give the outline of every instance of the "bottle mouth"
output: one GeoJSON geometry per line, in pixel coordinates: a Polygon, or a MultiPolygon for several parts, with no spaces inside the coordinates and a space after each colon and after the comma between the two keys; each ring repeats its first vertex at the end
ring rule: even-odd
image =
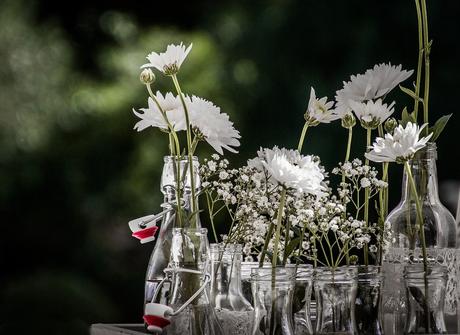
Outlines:
{"type": "Polygon", "coordinates": [[[432,142],[428,142],[425,147],[417,151],[414,156],[413,160],[427,160],[432,159],[436,160],[437,158],[437,147],[436,143],[432,142]]]}
{"type": "Polygon", "coordinates": [[[207,229],[205,228],[173,228],[173,235],[176,234],[194,235],[197,236],[207,236],[207,229]]]}
{"type": "MultiPolygon", "coordinates": [[[[174,156],[168,155],[170,156],[164,156],[164,158],[163,158],[165,163],[172,162],[177,162],[179,160],[181,162],[188,162],[188,157],[186,156],[182,157],[179,159],[178,160],[178,156],[174,156]]],[[[193,156],[192,158],[194,162],[198,162],[198,158],[197,156],[193,156]]]]}
{"type": "Polygon", "coordinates": [[[346,283],[355,282],[358,276],[358,267],[354,266],[347,266],[345,267],[341,267],[333,269],[334,268],[322,267],[316,268],[314,274],[316,282],[327,282],[342,283],[346,283]]]}

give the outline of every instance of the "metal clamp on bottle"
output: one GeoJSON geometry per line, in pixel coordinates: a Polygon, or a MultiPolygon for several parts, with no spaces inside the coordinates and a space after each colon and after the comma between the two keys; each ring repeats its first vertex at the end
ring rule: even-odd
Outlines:
{"type": "Polygon", "coordinates": [[[143,318],[147,325],[147,330],[153,332],[162,332],[163,329],[171,323],[171,317],[180,313],[195,299],[205,290],[211,279],[210,275],[206,273],[204,283],[184,304],[174,311],[171,307],[162,304],[154,303],[161,288],[166,281],[170,281],[169,277],[171,272],[184,272],[201,275],[200,271],[181,268],[174,269],[172,268],[166,268],[164,271],[167,275],[158,285],[155,293],[150,303],[147,303],[145,309],[145,314],[143,318]]]}
{"type": "Polygon", "coordinates": [[[142,244],[150,242],[155,239],[155,235],[158,229],[157,222],[161,220],[165,215],[174,210],[169,204],[165,203],[160,206],[166,209],[161,212],[157,214],[148,215],[143,217],[132,220],[128,223],[130,228],[132,232],[132,236],[140,240],[142,244]]]}

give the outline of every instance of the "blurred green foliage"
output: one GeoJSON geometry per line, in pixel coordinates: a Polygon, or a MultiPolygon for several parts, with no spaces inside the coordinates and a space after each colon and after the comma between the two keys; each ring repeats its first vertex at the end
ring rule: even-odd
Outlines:
{"type": "MultiPolygon", "coordinates": [[[[12,325],[24,323],[24,311],[34,309],[29,323],[36,325],[36,333],[59,334],[85,334],[89,324],[96,322],[139,322],[142,309],[144,271],[153,245],[140,245],[130,237],[127,220],[157,211],[161,200],[159,181],[163,155],[167,154],[166,139],[158,131],[150,129],[138,134],[132,129],[136,121],[131,109],[147,106],[147,94],[137,77],[148,52],[163,50],[168,43],[195,43],[192,52],[181,70],[180,79],[186,92],[210,99],[228,113],[243,136],[240,154],[227,156],[236,166],[255,154],[259,146],[295,146],[301,129],[310,86],[315,86],[318,95],[331,97],[349,75],[361,72],[379,62],[402,63],[405,68],[415,68],[417,52],[416,23],[412,1],[369,2],[360,0],[297,1],[293,0],[198,2],[171,11],[148,3],[104,2],[99,4],[83,1],[66,8],[61,3],[29,2],[3,0],[0,4],[0,204],[2,232],[0,243],[0,333],[11,334],[12,325]]],[[[433,45],[432,64],[432,119],[453,111],[454,115],[440,142],[440,179],[457,179],[457,164],[442,164],[443,160],[459,161],[455,135],[460,126],[455,114],[459,51],[456,34],[459,22],[445,18],[459,12],[460,4],[430,1],[433,45]]],[[[337,124],[310,129],[304,151],[320,155],[328,169],[343,158],[347,133],[337,124]]],[[[392,194],[393,205],[399,198],[399,173],[394,168],[392,194]]],[[[354,155],[362,155],[365,137],[355,132],[354,155]]],[[[396,91],[391,97],[397,100],[398,112],[411,100],[396,91]]],[[[158,90],[173,90],[170,81],[157,75],[158,90]]],[[[204,145],[200,154],[206,157],[210,152],[204,145]]],[[[14,333],[30,332],[26,326],[14,333]]]]}

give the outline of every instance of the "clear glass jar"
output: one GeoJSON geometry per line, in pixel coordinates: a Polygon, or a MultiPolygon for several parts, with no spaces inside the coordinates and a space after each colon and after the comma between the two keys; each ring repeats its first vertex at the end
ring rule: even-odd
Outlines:
{"type": "Polygon", "coordinates": [[[355,306],[355,315],[358,334],[363,335],[373,334],[374,335],[384,335],[381,319],[381,292],[383,281],[383,276],[380,266],[357,266],[358,276],[358,284],[356,301],[355,306]]]}
{"type": "MultiPolygon", "coordinates": [[[[456,333],[460,331],[456,321],[460,319],[459,296],[457,285],[458,258],[457,253],[457,226],[451,213],[444,207],[439,198],[436,161],[437,157],[436,143],[428,143],[426,148],[419,150],[410,162],[411,171],[414,178],[418,194],[422,207],[424,231],[427,248],[427,261],[433,264],[445,265],[449,268],[448,276],[445,312],[452,321],[448,332],[456,333]]],[[[388,216],[387,221],[393,231],[393,240],[388,252],[384,255],[383,270],[385,278],[383,293],[384,328],[387,335],[398,335],[404,333],[407,310],[406,300],[400,298],[406,294],[403,276],[405,266],[413,263],[422,262],[423,260],[416,216],[416,203],[405,170],[402,182],[402,195],[400,203],[388,216]]]]}
{"type": "Polygon", "coordinates": [[[251,272],[253,268],[258,268],[260,263],[256,262],[246,262],[246,261],[241,263],[241,275],[242,291],[243,295],[248,302],[253,306],[254,306],[253,301],[252,286],[251,281],[251,272]]]}
{"type": "Polygon", "coordinates": [[[444,317],[444,301],[446,289],[447,270],[444,266],[434,265],[428,266],[426,273],[423,264],[414,264],[405,267],[404,275],[406,291],[406,297],[408,304],[408,309],[405,334],[443,334],[447,333],[444,317]]]}
{"type": "Polygon", "coordinates": [[[209,290],[210,274],[206,272],[208,268],[209,254],[209,246],[207,238],[207,229],[178,228],[174,228],[171,247],[169,267],[166,271],[170,275],[171,287],[171,293],[169,306],[173,309],[174,313],[171,318],[171,324],[163,331],[168,335],[186,334],[193,335],[219,335],[223,334],[221,327],[218,321],[213,307],[209,298],[209,290]]]}
{"type": "Polygon", "coordinates": [[[250,333],[253,314],[253,308],[243,295],[241,281],[242,245],[236,244],[211,244],[211,278],[210,293],[211,301],[216,311],[217,316],[222,326],[224,333],[229,335],[236,334],[244,335],[250,333]]]}
{"type": "MultiPolygon", "coordinates": [[[[293,310],[295,334],[298,335],[313,335],[313,329],[311,319],[311,301],[313,281],[313,266],[306,264],[299,264],[297,267],[295,289],[293,301],[293,310]]],[[[296,267],[296,265],[292,265],[290,266],[296,267]]]]}
{"type": "MultiPolygon", "coordinates": [[[[182,214],[180,221],[176,210],[168,211],[162,218],[160,231],[148,264],[145,282],[145,291],[144,304],[150,302],[157,302],[163,304],[168,304],[169,285],[166,281],[156,296],[156,301],[152,301],[158,285],[165,276],[164,270],[168,265],[170,258],[170,250],[173,233],[173,229],[177,227],[188,227],[193,224],[188,219],[191,213],[191,185],[189,163],[187,159],[177,160],[176,156],[165,156],[161,182],[161,191],[164,195],[163,208],[177,209],[177,198],[181,199],[182,214]]],[[[198,171],[199,165],[197,157],[193,157],[193,162],[195,187],[198,192],[201,187],[198,171]]],[[[199,215],[197,213],[194,217],[193,227],[197,228],[201,227],[199,215]]]]}
{"type": "Polygon", "coordinates": [[[251,276],[255,313],[252,331],[252,335],[294,335],[292,306],[292,302],[295,286],[295,281],[296,275],[295,268],[279,267],[274,268],[270,267],[265,267],[261,268],[253,268],[251,276]]]}
{"type": "Polygon", "coordinates": [[[317,312],[316,329],[315,334],[331,334],[354,335],[358,335],[355,319],[355,307],[357,291],[357,271],[356,267],[340,267],[335,269],[325,268],[317,268],[315,272],[314,283],[315,296],[317,305],[317,312]]]}

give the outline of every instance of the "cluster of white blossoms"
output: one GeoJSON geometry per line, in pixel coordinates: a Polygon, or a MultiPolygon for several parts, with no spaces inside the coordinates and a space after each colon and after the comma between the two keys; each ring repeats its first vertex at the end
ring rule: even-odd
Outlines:
{"type": "MultiPolygon", "coordinates": [[[[249,161],[248,165],[235,169],[228,168],[228,161],[215,155],[209,160],[205,160],[200,169],[202,184],[206,192],[211,215],[216,212],[220,212],[224,207],[229,210],[232,221],[231,229],[223,238],[226,242],[242,243],[246,261],[259,260],[270,225],[276,224],[282,189],[288,185],[280,182],[263,164],[266,160],[270,161],[282,152],[286,160],[294,164],[300,163],[305,157],[293,150],[275,148],[271,149],[261,149],[256,158],[249,161]]],[[[317,247],[329,236],[337,236],[340,245],[352,248],[361,248],[365,245],[370,245],[373,228],[365,228],[364,222],[350,218],[346,211],[347,199],[333,194],[332,190],[327,187],[326,173],[316,158],[312,157],[315,168],[311,174],[322,174],[317,186],[320,192],[308,192],[295,188],[288,188],[282,215],[283,229],[290,229],[282,234],[278,247],[278,253],[283,254],[286,247],[286,237],[289,233],[289,241],[303,239],[293,250],[289,250],[291,260],[299,256],[314,260],[321,251],[317,247]]],[[[382,182],[377,179],[375,170],[364,166],[356,159],[349,168],[345,167],[347,175],[363,179],[368,178],[372,189],[382,186],[382,182]]],[[[271,254],[274,247],[274,236],[270,236],[267,253],[271,254]]],[[[349,184],[348,189],[353,188],[349,184]]]]}
{"type": "MultiPolygon", "coordinates": [[[[169,92],[164,96],[159,92],[148,98],[148,107],[140,109],[141,113],[133,109],[134,114],[141,119],[133,128],[141,131],[149,127],[156,127],[168,132],[186,131],[187,129],[185,104],[188,113],[190,125],[197,139],[204,140],[216,150],[219,154],[223,154],[223,149],[236,153],[237,152],[234,148],[240,145],[239,140],[240,136],[239,132],[235,129],[227,114],[221,112],[220,108],[211,102],[196,96],[183,96],[183,101],[179,95],[175,95],[169,92]]],[[[149,63],[143,65],[142,68],[149,68],[141,76],[146,84],[151,85],[150,78],[154,78],[153,74],[150,69],[151,67],[155,68],[166,75],[175,76],[179,70],[183,62],[191,50],[192,44],[187,49],[182,43],[179,45],[168,45],[167,50],[163,53],[152,52],[147,57],[149,63]]]]}
{"type": "Polygon", "coordinates": [[[338,190],[339,197],[343,199],[345,203],[352,202],[358,210],[363,204],[359,202],[360,197],[356,194],[362,190],[368,189],[369,198],[371,198],[378,193],[380,189],[386,188],[389,184],[377,178],[378,172],[375,167],[364,165],[360,159],[355,159],[350,162],[339,163],[339,166],[332,170],[333,174],[345,177],[345,182],[341,183],[338,190]]]}
{"type": "Polygon", "coordinates": [[[364,74],[352,75],[349,82],[343,82],[344,87],[336,92],[336,106],[335,113],[342,118],[353,111],[364,127],[369,129],[373,129],[384,122],[394,111],[393,107],[394,102],[389,105],[383,104],[382,102],[386,95],[398,85],[412,75],[413,71],[402,70],[402,66],[392,66],[391,63],[387,64],[383,64],[375,65],[373,69],[368,69],[364,74]]]}

